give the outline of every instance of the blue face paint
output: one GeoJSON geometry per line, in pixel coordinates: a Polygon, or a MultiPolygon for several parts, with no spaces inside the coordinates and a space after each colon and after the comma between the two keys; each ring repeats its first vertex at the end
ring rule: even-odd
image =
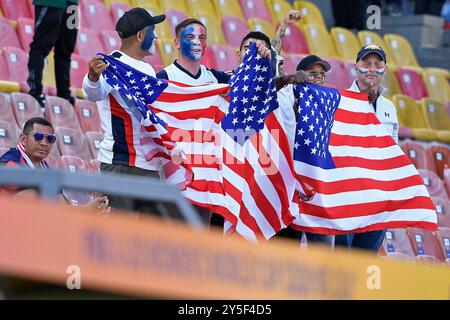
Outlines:
{"type": "Polygon", "coordinates": [[[206,48],[206,34],[205,30],[202,26],[198,25],[191,25],[183,29],[181,33],[181,41],[180,45],[182,54],[186,57],[192,60],[197,61],[201,59],[202,55],[206,48]],[[195,49],[197,52],[192,51],[195,49]]]}
{"type": "Polygon", "coordinates": [[[155,26],[153,25],[149,25],[151,26],[148,26],[144,39],[143,44],[142,42],[141,49],[144,51],[150,51],[151,47],[152,49],[154,38],[155,40],[155,32],[154,34],[155,26]]]}
{"type": "Polygon", "coordinates": [[[181,33],[181,50],[184,56],[185,56],[192,60],[196,60],[196,58],[192,51],[192,48],[194,44],[191,39],[186,39],[187,35],[192,34],[194,30],[193,26],[187,26],[181,33]]]}

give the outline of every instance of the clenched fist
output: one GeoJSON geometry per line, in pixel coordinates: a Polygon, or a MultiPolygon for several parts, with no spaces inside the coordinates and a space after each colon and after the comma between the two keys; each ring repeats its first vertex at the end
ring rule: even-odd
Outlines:
{"type": "Polygon", "coordinates": [[[109,63],[105,63],[102,56],[98,56],[93,57],[89,62],[89,67],[88,76],[89,80],[93,82],[97,82],[100,77],[102,73],[109,65],[109,63]]]}

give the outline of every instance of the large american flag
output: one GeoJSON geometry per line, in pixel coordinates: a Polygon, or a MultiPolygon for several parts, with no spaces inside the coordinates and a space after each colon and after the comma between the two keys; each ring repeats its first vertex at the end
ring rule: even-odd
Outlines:
{"type": "Polygon", "coordinates": [[[298,109],[294,153],[294,165],[297,172],[302,175],[306,183],[314,187],[316,193],[311,202],[301,202],[300,213],[292,226],[300,230],[323,234],[343,234],[351,232],[362,232],[389,228],[414,227],[436,229],[436,215],[433,203],[423,182],[416,169],[374,114],[367,100],[367,94],[363,94],[323,87],[312,84],[301,84],[294,87],[298,109]]]}

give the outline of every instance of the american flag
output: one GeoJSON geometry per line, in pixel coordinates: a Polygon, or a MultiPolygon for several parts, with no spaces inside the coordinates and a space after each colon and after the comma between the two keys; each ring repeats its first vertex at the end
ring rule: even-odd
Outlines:
{"type": "Polygon", "coordinates": [[[297,229],[322,234],[343,234],[351,232],[364,232],[389,228],[414,227],[436,230],[436,215],[432,201],[417,171],[374,114],[367,101],[367,94],[363,94],[327,88],[312,84],[295,85],[294,90],[298,107],[297,124],[294,151],[294,169],[317,191],[311,202],[301,202],[300,212],[292,226],[297,229]]]}

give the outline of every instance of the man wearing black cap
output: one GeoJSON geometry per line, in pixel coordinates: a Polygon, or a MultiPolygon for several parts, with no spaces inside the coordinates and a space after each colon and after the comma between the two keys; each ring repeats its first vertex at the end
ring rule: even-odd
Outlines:
{"type": "MultiPolygon", "coordinates": [[[[146,159],[140,143],[139,135],[141,122],[134,114],[132,110],[115,90],[110,87],[103,78],[102,73],[108,65],[103,61],[101,56],[94,56],[89,63],[89,71],[83,81],[83,93],[88,100],[96,101],[99,108],[104,135],[104,139],[101,143],[98,158],[101,163],[100,169],[102,173],[115,173],[159,177],[158,172],[159,168],[152,166],[146,159]]],[[[156,77],[153,67],[142,60],[147,56],[155,53],[157,37],[155,31],[155,25],[165,20],[165,15],[151,16],[144,8],[133,8],[125,13],[117,22],[116,29],[121,39],[121,49],[112,52],[111,56],[150,76],[156,77]]],[[[133,210],[137,209],[132,203],[122,198],[110,196],[111,207],[133,210]]]]}
{"type": "MultiPolygon", "coordinates": [[[[398,142],[398,131],[399,127],[396,113],[396,109],[393,103],[382,95],[387,89],[382,86],[381,83],[387,71],[386,60],[386,55],[384,51],[381,47],[372,44],[364,46],[357,54],[356,62],[354,66],[357,72],[357,78],[348,90],[355,92],[367,92],[369,96],[369,103],[377,117],[392,137],[397,144],[398,142]]],[[[384,238],[385,230],[361,233],[351,234],[344,236],[336,236],[335,244],[346,246],[349,248],[358,248],[378,252],[384,238]]]]}

